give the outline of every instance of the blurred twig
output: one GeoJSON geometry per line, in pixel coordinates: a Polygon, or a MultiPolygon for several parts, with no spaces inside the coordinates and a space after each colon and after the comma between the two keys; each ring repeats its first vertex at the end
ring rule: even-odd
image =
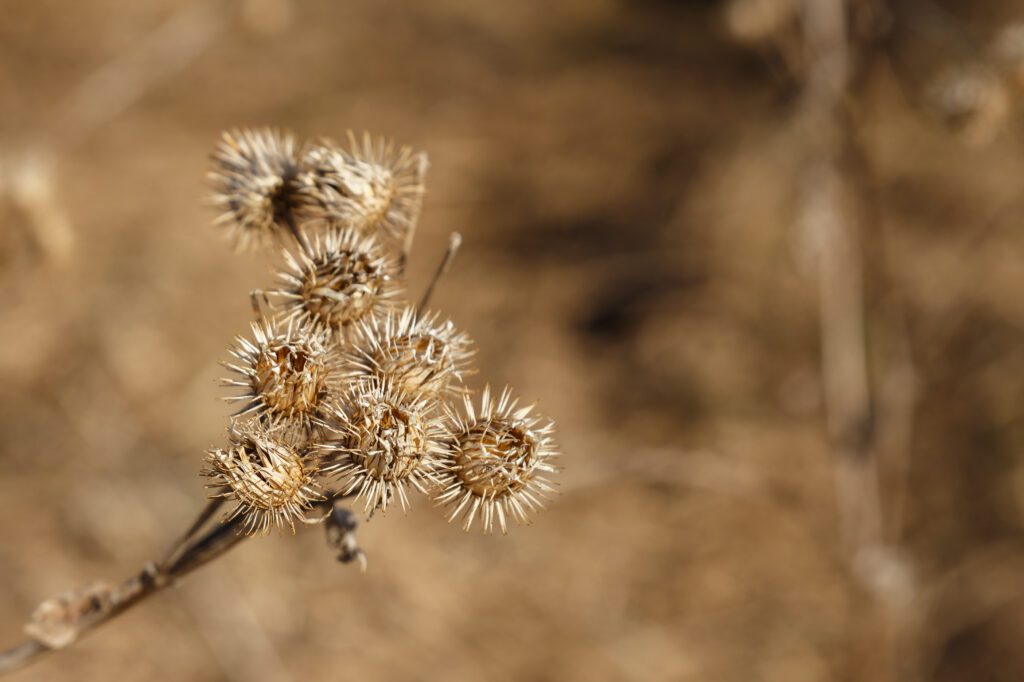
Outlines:
{"type": "Polygon", "coordinates": [[[898,543],[903,532],[913,434],[914,412],[917,399],[916,374],[906,319],[897,297],[893,296],[882,319],[884,325],[883,340],[885,346],[881,361],[885,370],[877,373],[879,412],[885,419],[880,420],[877,440],[879,453],[892,477],[892,486],[887,486],[890,496],[885,519],[884,538],[888,544],[898,543]]]}
{"type": "Polygon", "coordinates": [[[845,3],[841,0],[804,0],[802,10],[809,64],[804,95],[804,119],[809,150],[801,182],[799,222],[804,235],[813,241],[817,255],[822,372],[829,435],[835,455],[837,503],[843,544],[853,552],[881,540],[881,513],[874,446],[874,425],[865,332],[862,271],[855,192],[844,166],[851,138],[850,123],[844,106],[854,61],[847,32],[845,3]]]}
{"type": "MultiPolygon", "coordinates": [[[[864,256],[861,244],[861,232],[867,211],[850,168],[856,156],[855,136],[848,105],[855,69],[864,60],[863,47],[851,34],[846,22],[858,4],[855,0],[802,0],[802,16],[808,63],[803,110],[808,152],[801,185],[799,221],[804,234],[816,246],[822,367],[827,426],[832,449],[841,544],[847,553],[852,578],[874,599],[864,605],[864,628],[857,636],[873,654],[858,662],[859,678],[875,680],[904,680],[913,669],[915,659],[907,654],[907,645],[915,630],[915,591],[912,567],[902,552],[884,538],[885,518],[880,487],[879,439],[875,400],[872,393],[864,296],[864,256]]],[[[913,397],[901,383],[883,385],[882,406],[900,412],[885,416],[909,420],[913,397]]],[[[909,448],[909,425],[891,432],[888,445],[909,448]]],[[[909,372],[909,349],[900,348],[900,372],[909,372]]],[[[900,463],[899,482],[901,486],[909,450],[893,458],[900,463]]],[[[902,515],[902,494],[898,495],[899,514],[902,515]]]]}
{"type": "Polygon", "coordinates": [[[59,265],[66,264],[75,248],[75,236],[69,219],[59,202],[54,170],[55,160],[49,151],[41,148],[32,148],[19,155],[9,155],[5,158],[0,158],[0,176],[8,176],[5,182],[0,177],[0,198],[6,192],[12,203],[25,217],[30,237],[44,260],[59,265]]]}

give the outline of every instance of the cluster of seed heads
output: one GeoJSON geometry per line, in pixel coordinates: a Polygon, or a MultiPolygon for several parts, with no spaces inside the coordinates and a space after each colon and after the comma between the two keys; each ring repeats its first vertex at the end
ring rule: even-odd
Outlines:
{"type": "Polygon", "coordinates": [[[427,495],[469,530],[477,519],[485,532],[507,531],[509,520],[522,523],[556,490],[548,477],[556,471],[552,423],[519,406],[507,387],[497,398],[486,388],[477,407],[464,380],[471,375],[472,343],[451,321],[403,303],[400,281],[422,203],[427,156],[365,135],[360,141],[350,134],[348,150],[327,139],[300,145],[291,134],[265,129],[226,132],[212,156],[213,205],[221,211],[217,221],[240,250],[270,246],[282,250],[283,263],[273,287],[253,295],[257,317],[248,336],[238,337],[224,365],[233,375],[222,382],[236,393],[226,399],[240,404],[228,430],[228,446],[209,451],[203,473],[213,494],[234,502],[228,518],[241,517],[247,534],[320,521],[309,516],[315,504],[331,494],[354,495],[369,516],[394,504],[409,508],[409,490],[427,495]]]}

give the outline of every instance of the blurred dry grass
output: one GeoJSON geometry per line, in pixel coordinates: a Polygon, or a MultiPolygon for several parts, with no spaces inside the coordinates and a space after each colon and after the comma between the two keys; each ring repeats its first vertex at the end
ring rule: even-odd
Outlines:
{"type": "Polygon", "coordinates": [[[427,3],[256,0],[205,4],[195,16],[213,39],[118,109],[102,96],[88,126],[63,107],[93,70],[120,54],[164,64],[138,42],[186,5],[175,0],[143,3],[6,0],[0,30],[0,152],[6,162],[52,149],[55,201],[74,234],[65,264],[31,228],[33,213],[14,200],[0,203],[0,511],[0,642],[14,642],[36,602],[67,587],[126,575],[160,552],[194,515],[204,492],[196,472],[202,450],[220,441],[227,408],[216,401],[223,347],[248,321],[247,291],[267,283],[266,260],[231,256],[200,205],[205,158],[221,128],[276,123],[310,136],[366,128],[427,150],[433,163],[413,267],[412,291],[420,291],[454,228],[465,235],[463,250],[435,301],[479,341],[481,377],[512,384],[557,419],[565,452],[564,493],[533,526],[504,539],[464,536],[423,504],[361,528],[371,570],[365,575],[334,563],[317,531],[250,542],[183,585],[20,675],[24,680],[216,680],[359,679],[370,680],[1023,680],[1024,398],[1023,134],[1012,114],[989,138],[957,138],[922,110],[917,94],[952,30],[983,38],[1024,13],[1022,2],[939,3],[944,29],[900,15],[883,56],[864,65],[853,112],[870,217],[863,231],[865,309],[887,545],[850,563],[841,544],[821,387],[817,291],[805,240],[793,228],[804,130],[794,123],[798,88],[769,48],[744,49],[728,41],[719,3],[593,0],[503,3],[455,0],[427,3]]]}

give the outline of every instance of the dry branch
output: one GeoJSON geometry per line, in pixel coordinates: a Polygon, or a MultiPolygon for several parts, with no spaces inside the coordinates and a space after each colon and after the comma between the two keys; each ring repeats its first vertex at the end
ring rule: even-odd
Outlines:
{"type": "MultiPolygon", "coordinates": [[[[83,589],[68,591],[44,601],[36,611],[25,630],[33,638],[0,654],[0,675],[8,674],[28,665],[47,653],[64,647],[148,598],[177,583],[191,572],[220,557],[249,536],[243,533],[244,517],[237,516],[226,522],[217,522],[203,533],[198,532],[219,506],[211,502],[202,510],[186,536],[171,546],[163,563],[148,563],[140,572],[128,578],[115,588],[98,583],[83,589]]],[[[332,507],[344,495],[332,494],[317,504],[317,509],[324,511],[332,507]]],[[[348,539],[351,555],[362,557],[362,552],[348,539]]]]}

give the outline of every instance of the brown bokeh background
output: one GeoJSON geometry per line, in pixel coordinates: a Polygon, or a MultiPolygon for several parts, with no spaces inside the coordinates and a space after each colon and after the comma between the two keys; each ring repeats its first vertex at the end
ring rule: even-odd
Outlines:
{"type": "Polygon", "coordinates": [[[217,401],[225,346],[249,321],[248,291],[268,284],[272,256],[233,256],[201,204],[206,157],[224,127],[272,124],[312,137],[368,129],[427,151],[433,164],[408,287],[418,297],[454,229],[466,241],[434,301],[479,343],[478,383],[511,384],[556,420],[565,454],[561,496],[534,523],[503,538],[463,534],[422,499],[407,516],[392,512],[360,527],[369,572],[335,563],[318,529],[254,540],[73,646],[14,676],[26,680],[766,680],[1024,680],[1024,420],[1024,199],[1024,166],[1012,28],[1024,15],[1021,1],[893,2],[871,17],[870,38],[846,101],[853,159],[843,170],[856,191],[854,263],[870,392],[861,462],[841,461],[822,381],[822,279],[813,238],[798,223],[808,148],[800,114],[807,64],[787,1],[570,0],[566,2],[251,0],[240,2],[6,0],[0,12],[0,641],[14,644],[37,602],[68,587],[125,577],[159,554],[194,516],[205,494],[197,472],[204,449],[222,442],[228,407],[217,401]],[[844,526],[867,509],[878,515],[878,534],[850,539],[844,526]],[[857,497],[876,482],[878,505],[857,497]]]}

